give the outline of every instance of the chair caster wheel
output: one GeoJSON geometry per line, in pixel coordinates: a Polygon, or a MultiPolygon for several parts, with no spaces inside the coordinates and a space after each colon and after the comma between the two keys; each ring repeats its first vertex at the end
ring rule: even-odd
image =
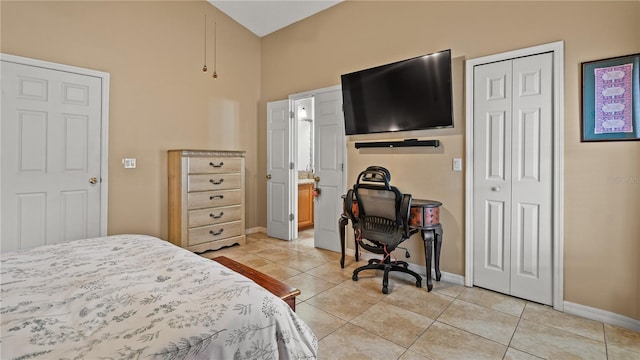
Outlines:
{"type": "Polygon", "coordinates": [[[417,282],[416,280],[416,287],[420,288],[422,287],[422,283],[419,279],[417,282]]]}
{"type": "Polygon", "coordinates": [[[389,293],[388,288],[389,287],[383,287],[382,289],[382,293],[384,294],[388,294],[389,293]]]}
{"type": "Polygon", "coordinates": [[[358,275],[353,274],[355,275],[352,276],[352,280],[354,281],[358,281],[358,275]]]}

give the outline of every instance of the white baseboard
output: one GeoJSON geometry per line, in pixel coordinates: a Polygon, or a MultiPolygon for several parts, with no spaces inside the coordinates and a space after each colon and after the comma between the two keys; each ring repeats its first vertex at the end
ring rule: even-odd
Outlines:
{"type": "Polygon", "coordinates": [[[245,229],[245,234],[248,235],[260,232],[261,233],[267,233],[267,231],[266,227],[252,227],[254,228],[249,228],[245,229]]]}
{"type": "MultiPolygon", "coordinates": [[[[626,316],[591,307],[566,301],[563,301],[564,312],[574,315],[612,325],[630,329],[636,331],[640,331],[640,321],[626,316]]],[[[441,272],[441,281],[449,282],[458,285],[464,285],[464,276],[446,272],[441,272]]],[[[424,265],[419,265],[408,262],[412,269],[422,276],[426,276],[426,269],[424,265]]],[[[250,229],[246,229],[246,234],[251,234],[259,232],[266,233],[266,228],[262,227],[255,227],[250,229]]],[[[360,259],[367,260],[378,257],[378,255],[366,252],[360,252],[360,259]]],[[[351,256],[355,256],[355,249],[346,248],[346,255],[351,256]]],[[[432,269],[432,277],[435,281],[435,274],[432,269]]]]}
{"type": "Polygon", "coordinates": [[[564,301],[564,312],[593,320],[599,321],[608,324],[630,329],[636,331],[640,331],[640,321],[635,319],[618,314],[595,308],[566,301],[564,301]]]}
{"type": "MultiPolygon", "coordinates": [[[[441,271],[441,281],[446,281],[458,285],[464,285],[464,277],[456,274],[444,272],[441,271]]],[[[422,276],[426,276],[426,266],[422,265],[415,264],[408,261],[410,268],[422,276]]],[[[367,252],[360,252],[360,258],[364,260],[368,260],[372,258],[378,258],[379,255],[367,252]]],[[[355,256],[355,250],[347,248],[346,251],[346,255],[355,256]]],[[[432,268],[432,278],[435,282],[435,272],[432,268]]],[[[404,258],[403,261],[406,261],[404,258]]]]}
{"type": "MultiPolygon", "coordinates": [[[[640,331],[640,321],[629,317],[607,311],[570,302],[564,300],[564,312],[570,314],[616,326],[622,327],[636,331],[640,331]]],[[[445,272],[441,272],[441,280],[460,285],[464,285],[464,276],[445,272]]],[[[421,275],[426,277],[426,269],[424,265],[418,265],[409,262],[412,269],[421,275]]],[[[366,252],[360,252],[360,258],[366,260],[378,257],[378,255],[366,252]]],[[[355,256],[355,249],[347,249],[346,254],[350,256],[355,256]]],[[[435,281],[435,273],[432,272],[432,276],[435,281]]]]}

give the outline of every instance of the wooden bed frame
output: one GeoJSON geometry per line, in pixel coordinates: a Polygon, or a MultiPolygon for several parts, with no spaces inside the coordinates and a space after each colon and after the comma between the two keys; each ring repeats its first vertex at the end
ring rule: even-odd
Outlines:
{"type": "Polygon", "coordinates": [[[301,292],[300,290],[290,286],[278,280],[249,267],[224,256],[221,256],[211,259],[242,275],[252,280],[262,287],[280,298],[288,304],[294,312],[295,310],[295,299],[301,292]]]}

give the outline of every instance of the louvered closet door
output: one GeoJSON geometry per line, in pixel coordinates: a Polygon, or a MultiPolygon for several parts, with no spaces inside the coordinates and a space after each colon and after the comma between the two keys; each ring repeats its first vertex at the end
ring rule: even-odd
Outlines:
{"type": "Polygon", "coordinates": [[[551,230],[552,188],[552,53],[538,55],[477,66],[474,70],[474,234],[474,285],[538,302],[552,304],[552,234],[551,230]]]}

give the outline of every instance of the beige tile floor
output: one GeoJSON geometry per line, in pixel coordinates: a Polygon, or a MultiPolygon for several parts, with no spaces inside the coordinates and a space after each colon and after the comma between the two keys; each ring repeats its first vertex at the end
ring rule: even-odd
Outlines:
{"type": "Polygon", "coordinates": [[[404,274],[391,274],[388,295],[381,294],[381,272],[363,271],[356,283],[351,278],[353,269],[364,264],[363,259],[358,263],[352,258],[348,258],[344,269],[339,266],[339,254],[313,247],[313,231],[301,232],[298,240],[288,242],[271,238],[261,233],[249,235],[246,244],[203,254],[206,258],[224,255],[300,289],[302,294],[297,298],[296,312],[313,330],[319,340],[319,360],[345,359],[421,360],[454,359],[579,359],[640,360],[640,333],[614,326],[558,312],[549,307],[477,288],[470,288],[445,282],[434,282],[433,292],[427,292],[426,288],[416,288],[414,281],[404,274]]]}

